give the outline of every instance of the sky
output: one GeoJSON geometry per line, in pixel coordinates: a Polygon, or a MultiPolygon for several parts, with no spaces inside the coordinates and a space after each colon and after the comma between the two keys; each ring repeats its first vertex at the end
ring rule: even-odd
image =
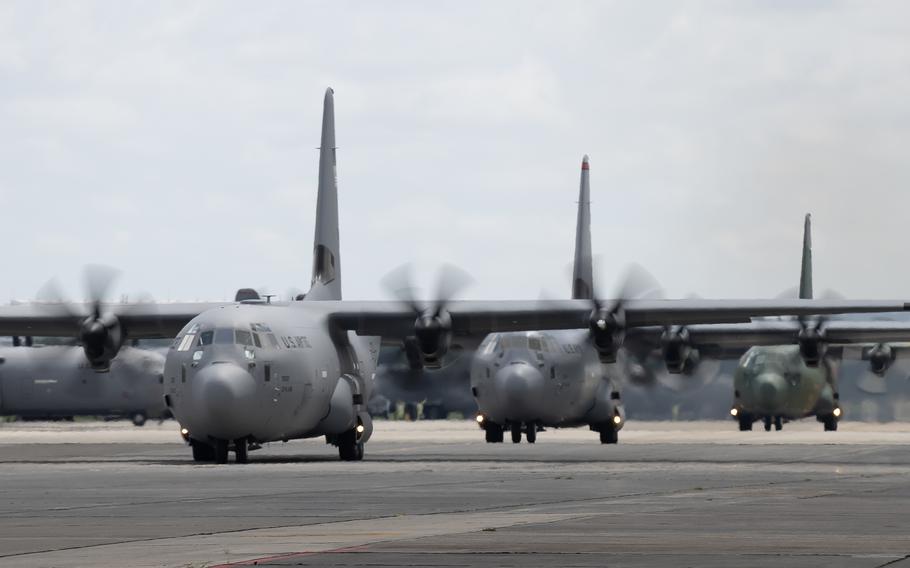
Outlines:
{"type": "Polygon", "coordinates": [[[224,300],[240,287],[256,287],[282,296],[309,283],[322,96],[327,86],[335,89],[344,296],[349,299],[384,299],[382,277],[404,263],[414,263],[418,285],[429,291],[443,262],[457,265],[475,278],[462,297],[473,299],[568,297],[581,157],[591,157],[593,241],[598,287],[608,297],[629,262],[646,267],[670,297],[771,298],[797,285],[803,215],[812,212],[816,292],[832,289],[850,298],[910,298],[904,225],[910,205],[910,4],[878,1],[598,2],[146,2],[0,2],[0,239],[4,244],[0,301],[34,298],[52,277],[70,299],[84,298],[83,266],[102,263],[121,271],[112,294],[168,300],[224,300]]]}

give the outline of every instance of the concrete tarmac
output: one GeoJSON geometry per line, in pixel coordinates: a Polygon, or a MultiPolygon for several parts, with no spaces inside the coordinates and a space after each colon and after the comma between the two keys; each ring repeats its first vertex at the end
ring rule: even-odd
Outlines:
{"type": "Polygon", "coordinates": [[[738,432],[732,422],[628,423],[617,446],[601,446],[595,433],[582,429],[541,432],[537,444],[484,444],[479,429],[470,422],[378,423],[362,463],[339,463],[335,449],[317,440],[273,444],[251,454],[251,464],[201,465],[193,463],[172,422],[140,428],[117,423],[0,424],[0,566],[216,566],[223,565],[298,566],[844,566],[857,567],[910,566],[910,425],[842,423],[840,431],[826,434],[815,421],[787,424],[783,432],[738,432]]]}

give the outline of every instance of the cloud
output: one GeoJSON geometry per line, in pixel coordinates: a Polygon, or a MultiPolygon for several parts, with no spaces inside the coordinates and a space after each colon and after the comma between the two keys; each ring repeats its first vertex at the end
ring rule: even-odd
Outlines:
{"type": "Polygon", "coordinates": [[[13,1],[0,6],[0,93],[3,208],[0,237],[9,244],[6,290],[36,290],[51,274],[79,274],[79,265],[104,260],[124,270],[123,289],[143,289],[160,298],[230,297],[238,286],[264,284],[279,291],[308,282],[322,91],[330,84],[336,91],[345,295],[381,298],[380,276],[406,260],[455,262],[476,276],[473,297],[536,297],[540,289],[567,290],[564,266],[570,257],[581,154],[592,156],[594,252],[606,257],[599,273],[609,288],[625,263],[635,260],[652,271],[670,295],[771,297],[797,278],[801,218],[809,210],[815,215],[816,284],[854,296],[901,296],[910,286],[910,269],[903,264],[902,212],[910,205],[910,166],[905,159],[910,100],[910,19],[903,3],[802,2],[506,3],[267,4],[251,12],[231,3],[109,5],[98,1],[53,6],[13,1]]]}

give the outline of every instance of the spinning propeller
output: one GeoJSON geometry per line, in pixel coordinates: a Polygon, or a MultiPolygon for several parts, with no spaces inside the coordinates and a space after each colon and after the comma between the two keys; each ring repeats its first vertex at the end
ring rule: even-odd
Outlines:
{"type": "Polygon", "coordinates": [[[473,283],[473,278],[464,271],[452,265],[443,265],[439,272],[436,292],[431,301],[425,304],[417,300],[417,289],[413,284],[412,267],[409,263],[397,268],[383,278],[382,285],[387,291],[415,313],[414,338],[406,340],[405,347],[412,369],[422,365],[431,368],[439,368],[451,345],[452,333],[452,324],[451,317],[446,307],[456,295],[473,283]]]}

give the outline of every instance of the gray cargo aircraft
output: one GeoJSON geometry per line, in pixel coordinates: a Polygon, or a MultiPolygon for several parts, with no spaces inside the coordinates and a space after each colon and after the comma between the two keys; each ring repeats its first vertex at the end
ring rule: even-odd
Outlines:
{"type": "MultiPolygon", "coordinates": [[[[589,341],[589,330],[549,330],[543,331],[492,334],[486,337],[475,354],[471,370],[471,389],[478,406],[477,421],[484,431],[487,443],[503,442],[503,430],[510,430],[512,443],[520,443],[523,431],[528,443],[535,443],[538,428],[546,426],[559,427],[586,425],[599,432],[602,443],[616,443],[624,421],[624,411],[620,394],[620,386],[611,376],[596,349],[589,341]]],[[[594,301],[593,269],[590,224],[589,158],[584,156],[581,167],[572,286],[572,299],[594,301]]]]}
{"type": "MultiPolygon", "coordinates": [[[[860,356],[868,361],[870,372],[882,377],[895,360],[897,353],[910,338],[910,326],[907,322],[873,320],[868,315],[866,321],[852,319],[806,318],[757,321],[751,324],[688,326],[679,331],[686,340],[675,347],[681,353],[692,351],[708,357],[725,357],[742,355],[734,373],[733,393],[734,402],[729,414],[739,423],[740,430],[751,430],[754,422],[762,420],[765,430],[781,430],[784,421],[815,415],[826,431],[834,431],[843,415],[837,378],[837,361],[847,345],[860,345],[860,356]]],[[[812,299],[811,217],[807,214],[805,218],[799,294],[800,299],[812,299]]],[[[648,333],[646,329],[636,329],[631,335],[648,333]]],[[[691,368],[699,364],[695,358],[691,368]]],[[[633,343],[639,338],[629,338],[633,343]]]]}
{"type": "MultiPolygon", "coordinates": [[[[659,350],[671,374],[695,374],[704,354],[720,357],[742,347],[744,338],[760,336],[762,341],[782,340],[793,345],[752,348],[742,359],[735,376],[735,404],[731,413],[740,420],[741,429],[750,429],[753,421],[764,417],[766,430],[771,428],[772,419],[779,430],[782,419],[816,414],[828,430],[834,430],[842,413],[831,363],[823,354],[835,336],[842,342],[905,340],[910,334],[910,327],[899,323],[876,324],[852,322],[802,322],[737,324],[729,326],[670,326],[632,329],[618,366],[608,366],[588,338],[588,330],[555,330],[535,332],[494,334],[487,337],[476,352],[471,374],[471,388],[478,405],[477,419],[489,443],[503,442],[503,429],[510,430],[513,443],[520,443],[523,431],[528,443],[534,443],[539,427],[567,427],[585,425],[598,432],[602,443],[616,443],[625,418],[618,381],[648,352],[659,350]]],[[[587,155],[582,162],[572,292],[573,299],[594,299],[591,261],[589,165],[587,155]]],[[[811,272],[810,219],[806,217],[800,299],[811,299],[811,272]]],[[[894,358],[893,346],[877,345],[868,352],[876,372],[883,372],[894,358]]]]}
{"type": "Polygon", "coordinates": [[[81,313],[63,314],[40,305],[17,305],[0,308],[0,335],[79,336],[91,365],[108,365],[128,338],[176,337],[166,357],[164,377],[165,403],[186,431],[195,460],[225,463],[232,448],[238,462],[246,462],[249,448],[265,442],[324,436],[344,460],[360,460],[373,428],[365,406],[371,390],[381,338],[396,343],[413,337],[423,363],[435,363],[444,357],[454,337],[483,337],[488,334],[539,329],[588,329],[587,339],[604,361],[613,359],[627,332],[641,326],[747,322],[757,316],[886,311],[904,311],[909,305],[902,301],[788,300],[759,301],[691,300],[669,301],[625,300],[598,302],[586,300],[546,301],[450,301],[444,296],[429,304],[397,301],[361,302],[341,300],[341,267],[336,174],[333,90],[325,93],[319,164],[316,222],[311,288],[302,301],[272,302],[254,299],[226,304],[100,304],[81,313]]]}
{"type": "Polygon", "coordinates": [[[106,372],[100,373],[92,368],[80,346],[28,346],[0,348],[0,415],[13,415],[28,419],[69,417],[83,415],[113,417],[128,417],[138,426],[143,425],[147,418],[162,418],[169,415],[161,394],[165,356],[157,352],[133,347],[123,347],[106,372]]]}

